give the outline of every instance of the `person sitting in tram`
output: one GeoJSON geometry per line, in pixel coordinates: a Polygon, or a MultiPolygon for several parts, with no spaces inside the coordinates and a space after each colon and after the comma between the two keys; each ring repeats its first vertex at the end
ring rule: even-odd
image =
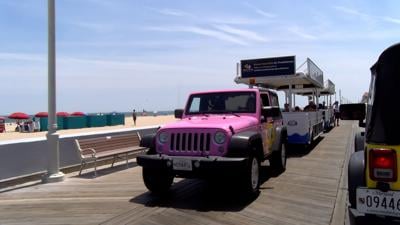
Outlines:
{"type": "Polygon", "coordinates": [[[308,105],[304,107],[304,111],[315,111],[317,110],[317,106],[316,105],[313,101],[309,101],[309,104],[308,105]]]}
{"type": "Polygon", "coordinates": [[[290,110],[289,104],[287,103],[285,103],[284,106],[284,110],[282,111],[286,112],[289,112],[290,110]]]}

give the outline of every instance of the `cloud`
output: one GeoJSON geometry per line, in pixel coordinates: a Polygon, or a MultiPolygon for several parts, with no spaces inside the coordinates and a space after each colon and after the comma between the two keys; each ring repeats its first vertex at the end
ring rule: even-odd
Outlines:
{"type": "Polygon", "coordinates": [[[293,26],[288,28],[288,31],[293,33],[304,39],[311,40],[317,40],[317,37],[313,35],[307,33],[303,31],[300,27],[297,26],[293,26]]]}
{"type": "Polygon", "coordinates": [[[268,40],[255,32],[247,30],[235,28],[227,25],[215,25],[216,28],[222,31],[230,34],[235,35],[241,38],[262,42],[267,42],[268,40]]]}
{"type": "Polygon", "coordinates": [[[138,49],[155,50],[159,49],[163,50],[167,49],[170,50],[171,48],[175,49],[193,47],[198,47],[198,42],[194,40],[173,39],[175,40],[138,40],[134,41],[130,40],[118,40],[96,41],[60,41],[56,43],[62,47],[74,47],[79,48],[83,47],[94,48],[117,48],[127,50],[125,49],[131,48],[138,49]]]}
{"type": "Polygon", "coordinates": [[[398,19],[390,17],[382,17],[382,21],[383,19],[384,21],[400,25],[400,19],[398,19]]]}
{"type": "Polygon", "coordinates": [[[93,3],[97,5],[100,5],[107,8],[113,7],[114,9],[117,5],[116,6],[115,1],[109,0],[85,0],[92,3],[93,3]]]}
{"type": "Polygon", "coordinates": [[[353,9],[341,6],[334,6],[333,8],[341,12],[351,15],[360,17],[362,19],[370,19],[371,17],[370,15],[363,13],[360,12],[360,11],[353,9]]]}
{"type": "Polygon", "coordinates": [[[166,8],[162,9],[152,9],[154,10],[161,14],[169,16],[175,16],[179,17],[188,16],[193,16],[192,14],[179,10],[175,9],[166,8]]]}
{"type": "Polygon", "coordinates": [[[255,12],[263,16],[268,18],[272,18],[276,17],[276,15],[271,13],[269,13],[260,9],[256,9],[255,11],[257,11],[255,12]]]}
{"type": "Polygon", "coordinates": [[[80,22],[72,22],[71,24],[78,27],[94,31],[100,33],[105,33],[113,31],[115,28],[115,26],[112,26],[108,24],[98,23],[80,22]]]}
{"type": "Polygon", "coordinates": [[[154,71],[187,71],[189,72],[195,70],[189,66],[173,65],[154,63],[147,63],[135,61],[126,60],[106,59],[91,59],[71,57],[61,57],[56,61],[63,64],[68,65],[74,65],[78,64],[87,65],[92,65],[98,67],[113,69],[120,70],[131,70],[154,71]]]}
{"type": "Polygon", "coordinates": [[[356,16],[364,20],[373,21],[378,22],[376,21],[390,22],[388,23],[400,24],[400,19],[384,16],[386,17],[369,15],[368,14],[361,12],[357,10],[344,7],[340,6],[334,6],[333,8],[341,12],[351,15],[356,16]]]}
{"type": "Polygon", "coordinates": [[[228,17],[213,17],[209,19],[206,19],[212,23],[224,24],[237,25],[254,25],[258,24],[265,23],[265,21],[257,19],[253,19],[242,17],[226,16],[228,17]]]}
{"type": "Polygon", "coordinates": [[[147,29],[149,30],[167,32],[185,32],[204,36],[211,37],[224,41],[241,45],[248,45],[248,43],[247,43],[241,39],[225,33],[218,31],[210,29],[203,28],[195,26],[176,26],[174,27],[148,27],[147,29]]]}
{"type": "Polygon", "coordinates": [[[42,54],[38,54],[20,53],[14,53],[0,52],[0,58],[1,60],[20,61],[25,61],[40,62],[44,62],[47,60],[46,55],[42,54]]]}
{"type": "Polygon", "coordinates": [[[364,13],[362,13],[357,10],[348,8],[341,6],[334,6],[333,8],[341,12],[356,16],[364,17],[368,17],[370,16],[364,13]]]}
{"type": "Polygon", "coordinates": [[[268,18],[272,18],[276,17],[276,15],[265,11],[247,2],[245,2],[242,4],[249,8],[253,10],[258,14],[264,17],[268,18]]]}

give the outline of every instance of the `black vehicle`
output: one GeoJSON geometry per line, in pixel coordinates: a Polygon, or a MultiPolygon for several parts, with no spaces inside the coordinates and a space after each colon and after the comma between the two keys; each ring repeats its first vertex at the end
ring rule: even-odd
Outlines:
{"type": "Polygon", "coordinates": [[[365,131],[360,131],[355,138],[355,152],[351,156],[348,169],[348,178],[349,198],[350,204],[349,209],[354,223],[358,223],[368,217],[372,216],[376,219],[400,219],[400,182],[399,171],[400,167],[399,163],[400,151],[400,108],[398,99],[400,83],[400,43],[387,48],[381,55],[378,60],[371,68],[371,79],[367,104],[353,104],[341,105],[340,109],[341,115],[341,119],[352,120],[359,120],[360,127],[365,127],[365,131]]]}

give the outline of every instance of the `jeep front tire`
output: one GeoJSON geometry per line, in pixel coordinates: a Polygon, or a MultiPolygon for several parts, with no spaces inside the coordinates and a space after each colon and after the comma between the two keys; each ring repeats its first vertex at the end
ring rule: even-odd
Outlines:
{"type": "Polygon", "coordinates": [[[167,172],[159,169],[149,168],[143,167],[142,171],[144,183],[148,190],[155,194],[163,194],[167,192],[172,184],[173,180],[173,176],[167,172]]]}
{"type": "Polygon", "coordinates": [[[250,155],[248,160],[248,164],[246,166],[242,179],[242,184],[245,191],[251,195],[254,195],[258,193],[260,185],[260,162],[258,158],[252,155],[250,155]]]}

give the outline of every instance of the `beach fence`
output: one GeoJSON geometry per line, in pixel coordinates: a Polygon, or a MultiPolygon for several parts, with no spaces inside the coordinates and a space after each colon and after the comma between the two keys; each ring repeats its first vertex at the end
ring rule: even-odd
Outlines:
{"type": "MultiPolygon", "coordinates": [[[[33,138],[8,141],[0,141],[0,184],[8,181],[46,173],[47,163],[47,141],[45,137],[33,138]]],[[[65,135],[61,135],[59,140],[60,162],[60,166],[62,169],[66,169],[79,166],[81,162],[75,145],[74,140],[78,138],[92,138],[113,135],[126,134],[135,132],[139,132],[140,136],[155,132],[159,126],[148,126],[150,127],[132,128],[126,128],[118,130],[106,131],[100,131],[65,135]]]]}

